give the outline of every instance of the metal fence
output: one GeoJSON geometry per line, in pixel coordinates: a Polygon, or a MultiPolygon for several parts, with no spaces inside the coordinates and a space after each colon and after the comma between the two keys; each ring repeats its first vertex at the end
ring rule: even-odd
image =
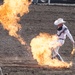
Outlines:
{"type": "Polygon", "coordinates": [[[33,0],[33,3],[37,4],[38,3],[49,3],[47,4],[54,3],[68,3],[75,4],[75,0],[33,0]]]}

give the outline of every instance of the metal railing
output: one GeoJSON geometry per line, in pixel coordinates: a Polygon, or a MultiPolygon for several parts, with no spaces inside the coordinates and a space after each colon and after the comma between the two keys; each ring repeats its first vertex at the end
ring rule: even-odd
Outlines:
{"type": "Polygon", "coordinates": [[[73,0],[33,0],[31,1],[35,4],[42,3],[48,3],[50,5],[52,3],[62,3],[71,4],[75,4],[75,1],[73,0]]]}

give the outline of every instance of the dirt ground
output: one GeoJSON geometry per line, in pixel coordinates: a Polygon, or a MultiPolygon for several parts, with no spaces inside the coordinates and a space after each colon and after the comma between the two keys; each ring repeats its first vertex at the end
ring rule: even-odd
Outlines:
{"type": "MultiPolygon", "coordinates": [[[[19,41],[16,38],[9,36],[8,31],[4,30],[1,24],[0,26],[0,66],[2,67],[3,73],[5,75],[75,75],[75,55],[73,56],[71,56],[72,46],[72,44],[68,37],[65,43],[62,48],[61,46],[61,48],[60,51],[59,51],[64,60],[67,62],[73,61],[73,67],[72,67],[69,69],[54,69],[47,67],[39,67],[41,66],[37,65],[37,62],[33,59],[32,54],[30,50],[27,50],[27,48],[25,46],[21,45],[19,41]]],[[[53,23],[56,19],[60,17],[64,18],[64,21],[65,19],[67,23],[66,24],[70,30],[75,40],[75,24],[74,26],[75,18],[75,6],[65,6],[59,5],[61,6],[57,5],[41,5],[37,4],[39,5],[30,5],[29,9],[30,11],[30,12],[22,17],[21,18],[20,23],[22,27],[21,31],[19,31],[19,34],[23,37],[26,42],[27,42],[28,46],[30,46],[30,44],[31,40],[41,32],[45,32],[51,34],[55,34],[56,32],[56,28],[53,24],[53,23]]]]}

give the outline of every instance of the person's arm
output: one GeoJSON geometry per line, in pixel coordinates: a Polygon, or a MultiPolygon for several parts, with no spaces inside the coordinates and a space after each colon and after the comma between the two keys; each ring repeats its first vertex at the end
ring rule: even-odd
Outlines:
{"type": "Polygon", "coordinates": [[[67,35],[74,45],[75,42],[69,30],[68,29],[65,31],[67,35]]]}

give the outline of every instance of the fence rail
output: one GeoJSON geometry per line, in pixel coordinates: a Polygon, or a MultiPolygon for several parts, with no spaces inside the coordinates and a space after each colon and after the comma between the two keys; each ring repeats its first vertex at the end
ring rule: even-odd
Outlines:
{"type": "Polygon", "coordinates": [[[75,4],[75,0],[33,0],[31,1],[35,4],[40,3],[48,3],[50,6],[50,3],[64,3],[69,4],[67,3],[71,4],[75,4]]]}

